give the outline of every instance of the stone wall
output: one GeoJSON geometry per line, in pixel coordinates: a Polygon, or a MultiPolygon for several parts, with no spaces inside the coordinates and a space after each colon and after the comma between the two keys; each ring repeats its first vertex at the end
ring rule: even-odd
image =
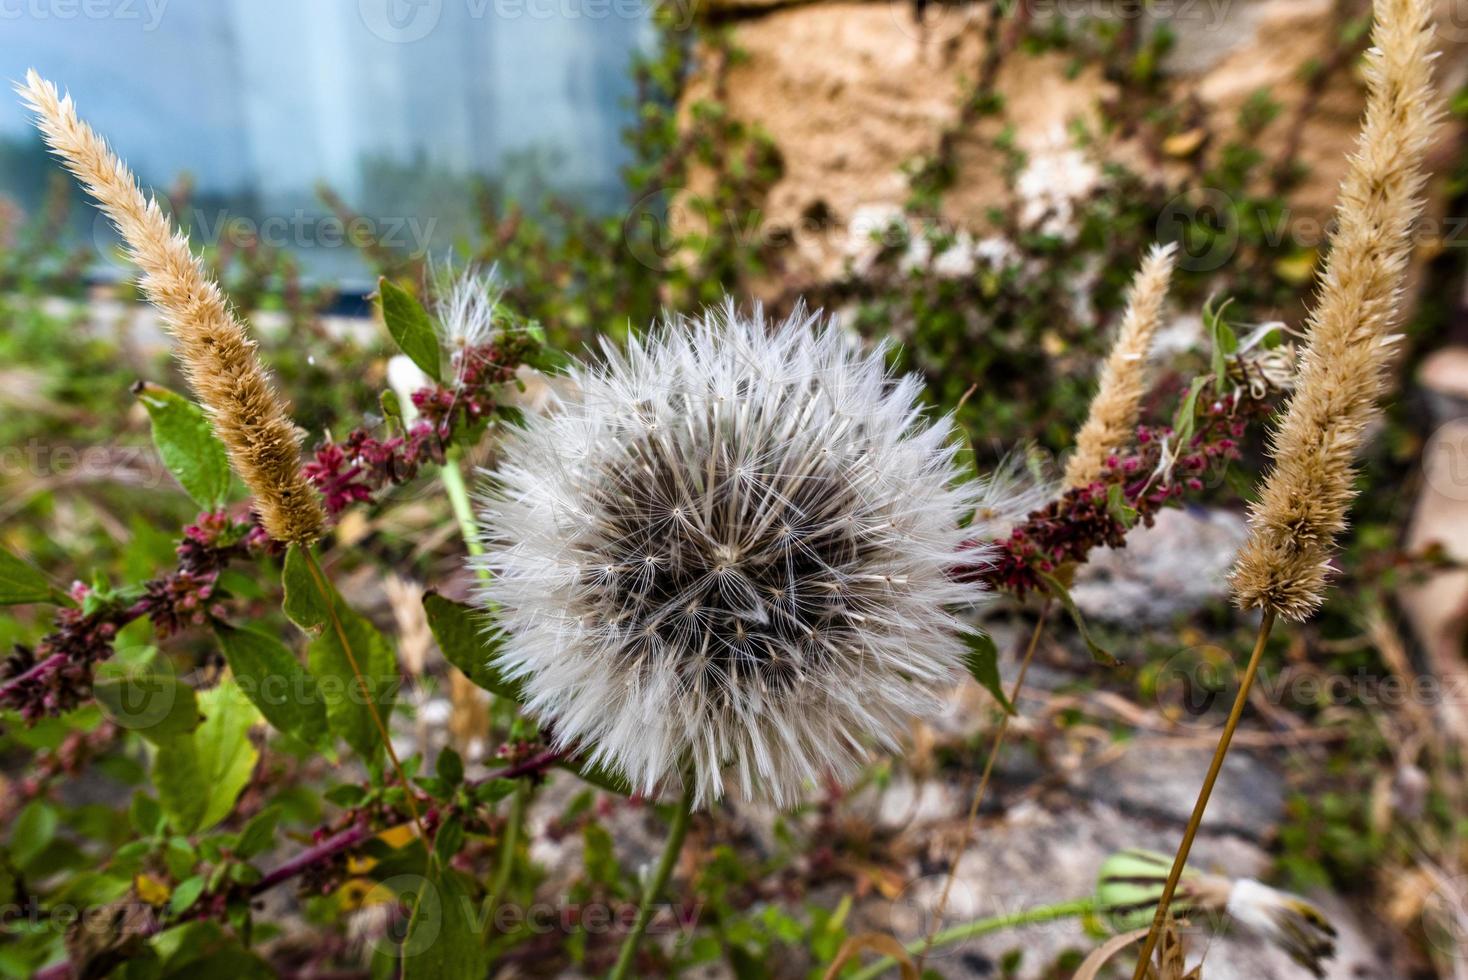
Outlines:
{"type": "MultiPolygon", "coordinates": [[[[1302,241],[1319,239],[1358,127],[1363,91],[1351,58],[1340,57],[1342,31],[1361,8],[1360,0],[1165,0],[1152,6],[1176,38],[1162,66],[1165,90],[1178,116],[1162,125],[1145,121],[1102,133],[1102,118],[1125,115],[1124,95],[1096,64],[1078,65],[1069,52],[1011,52],[999,59],[993,88],[1004,100],[1003,114],[964,120],[959,107],[1003,32],[988,30],[991,4],[925,5],[920,16],[912,2],[840,0],[787,4],[758,0],[722,0],[711,16],[724,24],[744,57],[720,70],[720,97],[734,116],[761,126],[780,151],[785,171],[764,204],[761,235],[774,246],[777,269],[753,289],[767,296],[785,295],[841,275],[864,216],[902,204],[909,192],[904,166],[936,152],[946,129],[953,129],[956,182],[943,200],[943,217],[981,234],[988,209],[1011,202],[994,140],[1008,125],[1036,171],[1030,184],[1059,193],[1086,193],[1085,173],[1073,174],[1071,127],[1081,124],[1100,138],[1083,153],[1086,161],[1120,161],[1150,180],[1180,186],[1226,144],[1242,106],[1261,89],[1283,107],[1255,144],[1270,160],[1295,159],[1312,175],[1290,192],[1291,217],[1302,241]],[[1321,85],[1307,81],[1310,66],[1324,66],[1321,85]]],[[[1453,91],[1464,79],[1463,47],[1468,35],[1460,0],[1443,0],[1444,90],[1453,91]]],[[[1130,0],[1018,0],[1032,19],[1100,10],[1133,11],[1141,5],[1130,0]]],[[[705,73],[687,91],[688,102],[708,97],[715,81],[705,73]]],[[[1442,130],[1445,155],[1458,134],[1447,126],[1442,130]]]]}

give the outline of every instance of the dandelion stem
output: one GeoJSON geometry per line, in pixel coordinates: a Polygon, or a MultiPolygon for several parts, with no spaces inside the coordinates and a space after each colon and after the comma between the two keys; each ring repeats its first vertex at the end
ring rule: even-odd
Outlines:
{"type": "MultiPolygon", "coordinates": [[[[462,451],[458,445],[452,445],[446,450],[444,463],[440,468],[440,477],[461,532],[466,549],[472,557],[482,556],[485,550],[479,536],[468,491],[460,466],[462,451]]],[[[491,913],[507,891],[515,862],[518,843],[532,786],[528,780],[520,780],[514,791],[495,874],[486,907],[491,913]]],[[[492,580],[492,573],[481,564],[475,563],[476,573],[482,583],[487,584],[492,580]]],[[[489,709],[492,713],[495,705],[492,699],[489,709]]],[[[492,916],[486,915],[486,924],[492,921],[492,916]]]]}
{"type": "MultiPolygon", "coordinates": [[[[950,865],[932,925],[917,957],[916,969],[921,975],[924,960],[939,935],[938,928],[942,921],[962,854],[970,844],[978,812],[990,782],[995,764],[1005,741],[1011,715],[1006,712],[1002,718],[968,811],[963,835],[950,865]]],[[[1049,612],[1052,600],[1047,598],[1034,625],[1009,699],[1011,706],[1016,706],[1049,612]]]]}
{"type": "Polygon", "coordinates": [[[673,817],[662,854],[654,874],[648,881],[641,897],[638,913],[631,931],[625,939],[614,967],[607,980],[626,980],[631,974],[638,948],[654,915],[656,901],[666,885],[679,856],[690,822],[693,800],[697,785],[697,780],[688,777],[684,782],[684,792],[673,817]]]}
{"type": "MultiPolygon", "coordinates": [[[[485,550],[479,536],[467,487],[460,466],[463,450],[457,445],[451,445],[445,451],[445,460],[440,469],[440,478],[457,522],[467,551],[473,557],[483,556],[485,550]]],[[[482,581],[488,581],[490,574],[488,570],[479,565],[477,572],[482,581]]]]}
{"type": "Polygon", "coordinates": [[[1193,842],[1199,829],[1214,786],[1240,720],[1276,618],[1274,610],[1265,610],[1260,624],[1256,641],[1229,715],[1174,860],[1132,980],[1144,980],[1148,965],[1167,919],[1170,904],[1187,862],[1193,842]]]}
{"type": "MultiPolygon", "coordinates": [[[[905,947],[909,953],[926,956],[931,948],[950,945],[1011,928],[1086,916],[1104,909],[1094,897],[1089,897],[1042,906],[1018,912],[995,916],[957,925],[921,940],[916,940],[905,947]]],[[[892,957],[884,957],[855,974],[850,980],[874,980],[897,964],[892,957]]]]}
{"type": "Polygon", "coordinates": [[[382,740],[385,751],[403,788],[405,800],[420,838],[432,853],[429,837],[425,829],[412,786],[393,746],[389,731],[357,659],[337,612],[335,590],[329,586],[327,578],[310,546],[299,546],[303,557],[358,686],[359,691],[382,740]]]}

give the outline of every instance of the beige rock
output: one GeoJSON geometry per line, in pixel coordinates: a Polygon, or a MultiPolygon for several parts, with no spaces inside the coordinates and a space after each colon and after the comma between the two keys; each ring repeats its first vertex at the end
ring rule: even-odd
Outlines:
{"type": "MultiPolygon", "coordinates": [[[[719,59],[703,59],[708,70],[690,85],[685,104],[709,97],[717,84],[732,116],[757,125],[773,139],[785,169],[758,215],[724,216],[771,248],[774,266],[762,281],[745,285],[758,296],[786,296],[847,274],[852,222],[866,208],[901,205],[910,193],[904,167],[935,152],[944,131],[959,121],[959,104],[984,62],[987,5],[928,5],[919,24],[909,2],[778,2],[774,0],[719,0],[714,13],[729,13],[733,44],[746,55],[717,79],[719,59]]],[[[1164,68],[1174,105],[1194,101],[1208,139],[1192,131],[1168,153],[1144,148],[1134,133],[1106,136],[1090,151],[1094,158],[1121,162],[1154,180],[1177,186],[1195,152],[1216,154],[1234,129],[1240,110],[1256,92],[1266,89],[1283,110],[1259,137],[1258,148],[1273,163],[1295,142],[1312,176],[1292,192],[1289,234],[1305,247],[1323,243],[1338,183],[1355,140],[1363,96],[1359,81],[1347,67],[1333,72],[1317,97],[1310,94],[1304,68],[1328,60],[1340,41],[1332,0],[1169,0],[1153,7],[1178,38],[1164,68]]],[[[959,178],[943,202],[943,218],[979,237],[986,234],[988,209],[1012,205],[994,138],[1012,123],[1017,146],[1032,157],[1055,152],[1073,123],[1095,124],[1101,105],[1120,96],[1094,65],[1075,73],[1071,55],[1018,53],[1002,59],[995,86],[1006,102],[1003,117],[983,117],[957,133],[954,156],[959,178]]],[[[1450,91],[1468,67],[1460,55],[1468,39],[1461,0],[1442,0],[1443,87],[1450,91]]],[[[1082,0],[1029,0],[1036,16],[1090,9],[1082,0]]],[[[707,190],[709,174],[691,176],[692,190],[707,190]]]]}

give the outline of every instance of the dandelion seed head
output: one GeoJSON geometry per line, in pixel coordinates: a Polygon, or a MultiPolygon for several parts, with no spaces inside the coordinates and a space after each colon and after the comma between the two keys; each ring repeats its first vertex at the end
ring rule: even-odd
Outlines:
{"type": "Polygon", "coordinates": [[[482,598],[496,607],[505,639],[496,666],[523,682],[528,710],[553,721],[558,742],[585,748],[593,762],[621,772],[643,794],[678,788],[689,778],[699,804],[720,798],[728,783],[746,798],[791,804],[809,782],[852,775],[872,746],[893,747],[912,717],[931,713],[957,675],[965,649],[962,611],[982,598],[980,588],[950,578],[949,569],[987,560],[963,524],[980,503],[982,488],[960,478],[950,420],[929,419],[917,405],[918,381],[888,375],[881,350],[867,352],[821,317],[799,311],[780,324],[738,316],[730,305],[605,352],[604,363],[572,371],[577,394],[509,440],[482,518],[491,576],[482,598]]]}

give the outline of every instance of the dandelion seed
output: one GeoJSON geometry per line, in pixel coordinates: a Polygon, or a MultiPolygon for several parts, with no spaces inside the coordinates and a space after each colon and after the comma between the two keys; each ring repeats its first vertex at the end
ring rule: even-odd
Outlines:
{"type": "Polygon", "coordinates": [[[780,324],[738,317],[728,306],[605,353],[606,363],[572,372],[580,395],[510,439],[483,517],[487,567],[494,575],[482,598],[497,605],[506,640],[497,666],[523,683],[529,710],[554,721],[558,741],[587,748],[594,762],[622,771],[643,794],[692,784],[699,804],[721,797],[727,778],[744,797],[790,804],[811,781],[851,775],[873,744],[891,748],[913,717],[930,713],[959,672],[967,627],[956,613],[980,600],[982,591],[949,576],[951,567],[987,560],[962,523],[977,508],[982,488],[960,478],[950,420],[926,420],[917,404],[919,381],[888,376],[881,351],[864,353],[821,317],[799,312],[780,324]]]}

